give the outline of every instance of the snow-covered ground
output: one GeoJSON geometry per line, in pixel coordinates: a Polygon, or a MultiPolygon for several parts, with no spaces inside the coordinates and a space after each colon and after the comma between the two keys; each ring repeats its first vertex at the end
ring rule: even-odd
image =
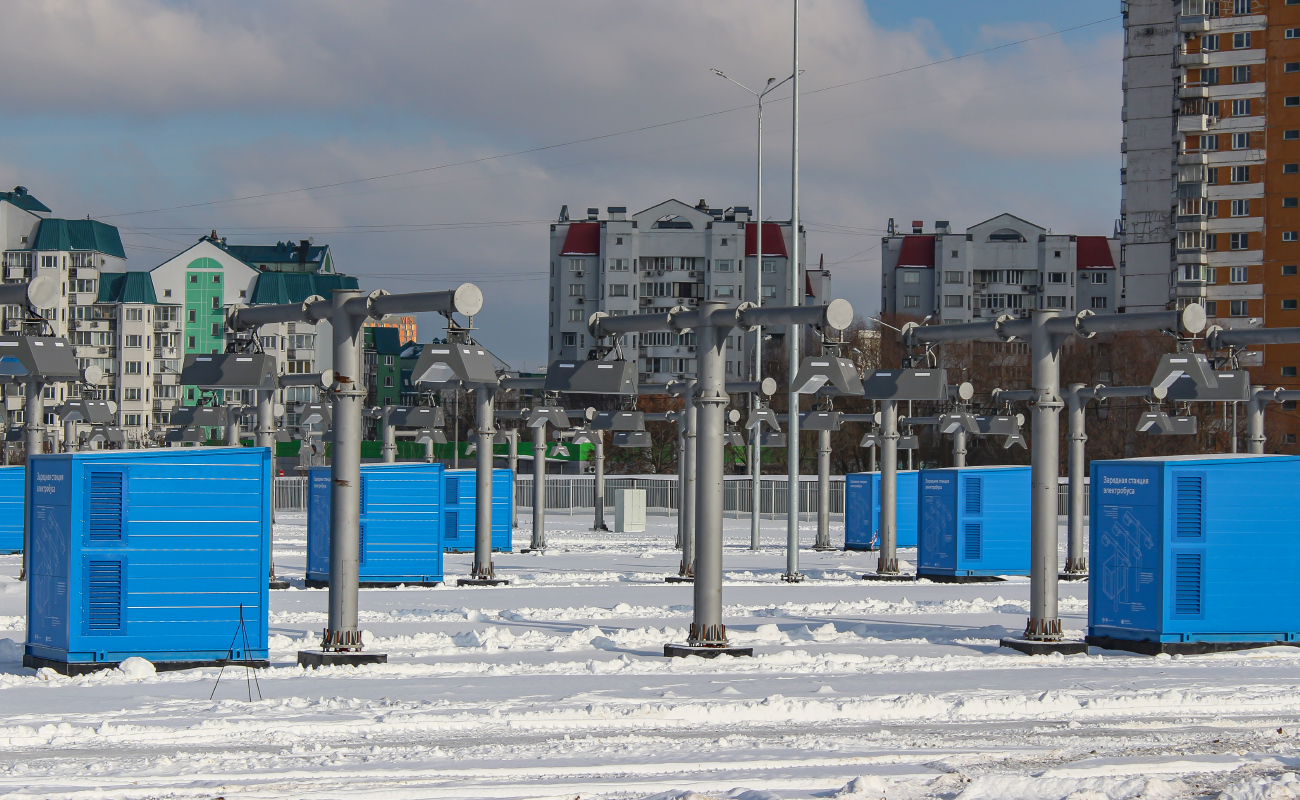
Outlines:
{"type": "MultiPolygon", "coordinates": [[[[589,533],[590,517],[553,517],[546,555],[498,554],[497,571],[513,581],[509,588],[361,590],[361,614],[374,650],[390,654],[387,666],[303,671],[294,663],[297,649],[313,645],[326,620],[326,591],[297,589],[271,593],[272,661],[250,688],[244,670],[227,670],[211,701],[217,670],[154,674],[146,667],[69,679],[20,667],[24,596],[15,558],[0,560],[0,646],[0,794],[28,797],[147,798],[740,798],[947,798],[1003,800],[1208,797],[1247,800],[1300,799],[1300,649],[1276,648],[1219,656],[1154,658],[1095,651],[1089,656],[1032,658],[998,649],[998,637],[1022,631],[1027,611],[1027,580],[965,586],[873,584],[858,578],[874,567],[874,554],[803,552],[806,584],[784,585],[781,523],[769,522],[764,551],[749,553],[746,521],[728,521],[726,623],[734,641],[755,646],[753,659],[664,659],[662,644],[682,641],[690,618],[691,587],[662,582],[678,568],[671,519],[653,517],[647,534],[589,533]]],[[[302,518],[277,525],[276,562],[300,585],[306,545],[302,518]]],[[[1081,636],[1086,622],[1085,585],[1064,584],[1061,609],[1070,635],[1081,636]]],[[[468,572],[469,556],[449,556],[446,573],[452,579],[468,572]]]]}

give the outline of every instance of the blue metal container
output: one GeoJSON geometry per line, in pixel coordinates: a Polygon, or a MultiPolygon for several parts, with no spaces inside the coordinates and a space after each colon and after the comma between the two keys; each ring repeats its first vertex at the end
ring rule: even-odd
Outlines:
{"type": "MultiPolygon", "coordinates": [[[[446,470],[444,479],[445,513],[443,521],[443,543],[445,551],[455,553],[473,552],[475,548],[475,507],[477,491],[476,472],[472,469],[446,470]]],[[[496,552],[512,552],[514,476],[510,469],[493,469],[492,538],[492,549],[496,552]]]]}
{"type": "Polygon", "coordinates": [[[1300,529],[1294,492],[1300,484],[1300,457],[1242,455],[1149,458],[1092,462],[1089,609],[1089,642],[1145,652],[1201,652],[1267,643],[1300,642],[1300,529]]]}
{"type": "MultiPolygon", "coordinates": [[[[444,466],[438,463],[376,463],[361,465],[359,582],[362,586],[417,585],[434,585],[443,581],[443,555],[440,541],[444,466]]],[[[328,586],[331,495],[329,467],[316,467],[308,471],[308,516],[307,585],[314,587],[328,586]]]]}
{"type": "Polygon", "coordinates": [[[1031,513],[1030,508],[1031,468],[1027,466],[996,466],[921,470],[919,481],[919,521],[918,576],[963,578],[1030,574],[1031,513]]]}
{"type": "Polygon", "coordinates": [[[23,548],[23,523],[25,480],[25,466],[0,467],[0,554],[12,554],[21,553],[23,548]]]}
{"type": "Polygon", "coordinates": [[[267,608],[270,559],[271,478],[269,449],[235,447],[88,452],[31,456],[28,478],[31,546],[27,606],[28,634],[23,664],[77,674],[112,665],[139,655],[165,669],[236,661],[266,662],[267,656],[267,608]]]}
{"type": "MultiPolygon", "coordinates": [[[[846,476],[845,499],[845,550],[878,550],[880,546],[880,473],[854,473],[846,476]]],[[[898,471],[897,476],[897,547],[917,547],[918,472],[914,471],[898,471]]]]}

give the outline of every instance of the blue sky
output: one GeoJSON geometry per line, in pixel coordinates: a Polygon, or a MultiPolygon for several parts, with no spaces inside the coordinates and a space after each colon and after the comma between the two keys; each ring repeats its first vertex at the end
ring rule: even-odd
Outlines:
{"type": "MultiPolygon", "coordinates": [[[[507,359],[533,367],[543,358],[544,305],[536,302],[546,263],[547,225],[562,205],[648,207],[668,197],[726,205],[752,204],[753,117],[743,93],[708,72],[714,66],[753,83],[789,70],[788,0],[659,0],[650,6],[599,0],[516,0],[494,3],[376,1],[363,8],[337,0],[228,1],[220,4],[111,0],[79,8],[30,0],[8,7],[11,29],[28,31],[0,52],[0,70],[23,77],[0,86],[8,116],[0,135],[0,185],[24,184],[63,217],[92,215],[122,226],[133,268],[150,268],[213,228],[244,244],[310,236],[333,245],[340,269],[359,275],[367,288],[428,289],[472,278],[484,287],[483,339],[507,359]],[[525,155],[253,201],[184,206],[456,163],[730,109],[736,110],[692,122],[525,155]],[[398,223],[420,230],[376,229],[398,223]]],[[[805,90],[860,81],[806,97],[803,118],[803,217],[810,222],[809,255],[834,265],[836,291],[867,313],[879,302],[878,234],[889,218],[950,219],[960,228],[1006,210],[1061,231],[1108,234],[1118,213],[1120,26],[1119,20],[888,78],[862,82],[866,78],[1116,15],[1118,3],[924,0],[863,4],[855,0],[807,0],[804,7],[805,90]]],[[[767,193],[769,214],[787,215],[789,103],[774,102],[769,117],[767,193]]]]}

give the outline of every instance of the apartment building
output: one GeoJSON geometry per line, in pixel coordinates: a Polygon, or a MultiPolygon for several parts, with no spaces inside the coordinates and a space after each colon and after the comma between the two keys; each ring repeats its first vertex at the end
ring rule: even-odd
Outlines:
{"type": "Polygon", "coordinates": [[[392,328],[398,331],[399,342],[404,343],[418,341],[418,330],[417,317],[404,315],[387,315],[380,319],[370,321],[365,324],[365,328],[392,328]]]}
{"type": "MultiPolygon", "coordinates": [[[[1155,310],[1194,301],[1204,303],[1212,323],[1223,327],[1300,325],[1300,90],[1300,0],[1133,0],[1125,4],[1125,54],[1122,227],[1124,232],[1122,262],[1126,280],[1121,304],[1131,311],[1155,310]]],[[[1244,361],[1261,384],[1297,387],[1300,346],[1288,345],[1248,354],[1244,361]]]]}
{"type": "Polygon", "coordinates": [[[1115,237],[1056,234],[1043,227],[1010,214],[1003,214],[955,233],[949,222],[940,221],[927,233],[922,221],[913,221],[910,234],[896,230],[893,220],[889,222],[889,234],[882,239],[882,311],[952,324],[994,319],[1004,314],[1026,317],[1031,309],[1057,309],[1070,313],[1085,309],[1100,313],[1114,313],[1119,293],[1118,269],[1119,239],[1115,237]]]}
{"type": "MultiPolygon", "coordinates": [[[[598,310],[614,315],[662,313],[675,306],[695,306],[704,298],[716,298],[734,305],[744,301],[783,305],[827,303],[831,298],[830,272],[807,269],[801,297],[791,298],[788,269],[795,239],[788,222],[764,222],[759,248],[759,226],[747,207],[712,208],[703,200],[694,206],[671,199],[629,216],[626,207],[609,207],[603,220],[597,208],[588,208],[586,220],[570,221],[567,205],[551,228],[547,351],[550,359],[585,358],[595,344],[587,332],[587,320],[598,310]]],[[[658,382],[696,373],[695,334],[660,332],[628,335],[621,342],[625,358],[638,360],[641,380],[658,382]]],[[[727,341],[726,374],[741,379],[752,375],[754,334],[736,331],[727,341]]],[[[764,330],[769,347],[783,345],[784,330],[764,330]]],[[[803,231],[798,245],[806,251],[803,231]]]]}

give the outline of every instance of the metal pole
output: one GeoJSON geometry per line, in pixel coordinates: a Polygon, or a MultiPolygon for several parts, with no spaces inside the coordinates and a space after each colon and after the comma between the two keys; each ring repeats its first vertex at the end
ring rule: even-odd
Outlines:
{"type": "Polygon", "coordinates": [[[597,436],[595,444],[594,515],[593,531],[609,531],[604,519],[605,470],[604,431],[596,431],[597,436]]]}
{"type": "MultiPolygon", "coordinates": [[[[787,558],[786,570],[782,577],[786,582],[797,582],[803,580],[799,570],[799,481],[800,473],[799,450],[799,398],[794,381],[800,365],[800,342],[801,324],[790,324],[787,330],[787,341],[789,368],[789,390],[788,394],[789,414],[788,465],[787,558]]],[[[793,247],[789,262],[790,307],[804,306],[803,289],[800,272],[801,253],[800,242],[799,174],[799,110],[800,106],[799,31],[799,0],[793,0],[793,83],[791,221],[793,247]]]]}
{"type": "Polygon", "coordinates": [[[477,410],[476,414],[477,430],[476,480],[477,486],[475,524],[475,556],[471,579],[483,581],[493,581],[495,577],[492,560],[493,440],[495,436],[494,419],[494,396],[497,388],[481,385],[475,389],[477,410]]]}
{"type": "MultiPolygon", "coordinates": [[[[677,416],[677,435],[678,471],[677,530],[675,546],[679,550],[684,548],[685,532],[685,504],[687,473],[687,463],[685,443],[686,419],[687,410],[683,409],[677,416]]],[[[688,395],[685,402],[688,407],[691,401],[688,395]]]]}
{"type": "MultiPolygon", "coordinates": [[[[698,438],[697,433],[698,413],[695,401],[697,382],[693,377],[686,380],[685,398],[686,402],[685,416],[686,484],[681,495],[684,513],[684,524],[682,548],[683,555],[679,573],[680,577],[689,578],[694,577],[696,570],[697,492],[697,480],[698,438]]],[[[700,347],[706,346],[701,342],[700,347]]]]}
{"type": "Polygon", "coordinates": [[[727,645],[725,627],[722,623],[723,484],[724,470],[724,410],[729,401],[725,388],[725,376],[723,370],[723,345],[728,329],[718,330],[713,323],[713,313],[723,309],[724,303],[714,300],[701,301],[698,332],[700,353],[699,372],[699,390],[694,400],[699,423],[697,502],[694,602],[694,618],[687,641],[690,646],[722,647],[727,645]]]}
{"type": "Polygon", "coordinates": [[[1262,455],[1265,451],[1265,405],[1271,397],[1264,387],[1252,386],[1251,391],[1251,398],[1247,405],[1247,430],[1246,435],[1247,453],[1253,455],[1262,455]]]}
{"type": "Polygon", "coordinates": [[[361,365],[361,318],[347,312],[343,306],[347,301],[363,296],[359,290],[337,289],[332,294],[333,367],[335,374],[335,386],[332,393],[333,441],[331,471],[329,621],[322,645],[323,650],[360,650],[362,645],[358,621],[360,479],[360,456],[363,406],[365,395],[361,365]]]}
{"type": "MultiPolygon", "coordinates": [[[[24,432],[27,470],[31,467],[31,456],[43,451],[43,438],[42,434],[44,407],[42,395],[44,384],[36,379],[28,379],[25,384],[27,393],[24,399],[24,432]]],[[[26,580],[28,558],[30,547],[30,528],[28,515],[24,514],[23,546],[22,561],[20,572],[20,580],[26,580]]],[[[26,493],[26,508],[32,507],[29,489],[26,493]]]]}
{"type": "Polygon", "coordinates": [[[228,403],[226,410],[226,445],[232,447],[240,446],[240,424],[239,419],[243,408],[232,403],[228,403]]]}
{"type": "Polygon", "coordinates": [[[1232,404],[1232,418],[1231,453],[1238,453],[1239,430],[1238,409],[1238,402],[1234,401],[1232,404]]]}
{"type": "MultiPolygon", "coordinates": [[[[909,448],[907,451],[907,467],[908,471],[914,471],[914,457],[915,449],[909,448]]],[[[908,403],[908,410],[907,414],[909,418],[913,416],[913,401],[909,400],[908,403]]],[[[910,435],[913,432],[911,427],[909,426],[908,431],[910,435]]]]}
{"type": "MultiPolygon", "coordinates": [[[[256,392],[257,414],[255,436],[255,445],[260,448],[268,448],[270,452],[271,479],[273,488],[276,479],[275,456],[275,445],[274,392],[270,390],[260,390],[256,392]]],[[[271,505],[271,520],[273,524],[267,546],[271,553],[269,572],[269,579],[274,588],[288,588],[287,582],[279,581],[275,573],[274,562],[274,524],[276,520],[274,490],[271,505]]]]}
{"type": "Polygon", "coordinates": [[[453,394],[454,410],[454,434],[452,460],[452,469],[459,469],[459,404],[460,390],[456,389],[453,394]]]}
{"type": "Polygon", "coordinates": [[[827,550],[832,549],[829,530],[830,504],[830,483],[829,479],[831,447],[831,430],[818,430],[818,497],[817,532],[814,549],[821,550],[827,550]]]}
{"type": "Polygon", "coordinates": [[[1059,470],[1059,413],[1064,404],[1059,396],[1059,338],[1049,330],[1047,322],[1060,316],[1058,310],[1032,310],[1030,334],[1034,399],[1030,406],[1032,425],[1031,512],[1031,598],[1030,614],[1025,633],[1026,639],[1056,641],[1061,639],[1062,630],[1058,612],[1058,540],[1056,499],[1059,470]]]}
{"type": "Polygon", "coordinates": [[[967,432],[964,428],[960,428],[953,434],[953,463],[954,467],[966,467],[967,445],[967,432]]]}
{"type": "Polygon", "coordinates": [[[899,575],[897,555],[897,464],[899,435],[898,428],[898,400],[881,400],[880,405],[881,410],[880,441],[881,456],[880,487],[880,546],[877,573],[885,575],[899,575]]]}
{"type": "MultiPolygon", "coordinates": [[[[755,237],[755,292],[751,300],[756,306],[762,306],[763,254],[763,104],[766,91],[758,94],[757,134],[756,218],[757,222],[755,237]]],[[[760,550],[760,492],[762,468],[761,425],[752,430],[751,462],[750,466],[752,503],[750,524],[751,530],[750,550],[760,550]]],[[[753,380],[762,382],[762,327],[757,325],[754,329],[754,357],[753,380]]],[[[760,398],[759,393],[751,393],[751,409],[755,411],[759,408],[760,398]]]]}
{"type": "Polygon", "coordinates": [[[381,450],[383,463],[395,463],[397,459],[396,431],[390,420],[392,406],[387,406],[382,409],[381,426],[382,445],[381,450]]]}
{"type": "Polygon", "coordinates": [[[64,420],[64,425],[63,438],[64,452],[73,452],[75,448],[76,436],[76,420],[70,416],[64,420]]]}
{"type": "Polygon", "coordinates": [[[508,447],[507,461],[512,477],[512,500],[511,504],[512,514],[512,530],[518,528],[518,503],[513,501],[515,484],[518,471],[518,448],[519,432],[517,428],[512,428],[506,431],[508,447]]]}
{"type": "Polygon", "coordinates": [[[546,431],[546,423],[544,419],[533,429],[533,472],[532,533],[529,549],[533,551],[544,551],[546,547],[545,525],[546,509],[546,468],[545,457],[547,444],[546,431]]]}
{"type": "Polygon", "coordinates": [[[1068,486],[1067,557],[1064,576],[1073,579],[1087,577],[1088,569],[1085,538],[1086,530],[1084,525],[1086,494],[1084,485],[1085,473],[1086,423],[1086,404],[1090,396],[1085,394],[1086,385],[1076,383],[1069,386],[1066,396],[1068,407],[1068,486]]]}

